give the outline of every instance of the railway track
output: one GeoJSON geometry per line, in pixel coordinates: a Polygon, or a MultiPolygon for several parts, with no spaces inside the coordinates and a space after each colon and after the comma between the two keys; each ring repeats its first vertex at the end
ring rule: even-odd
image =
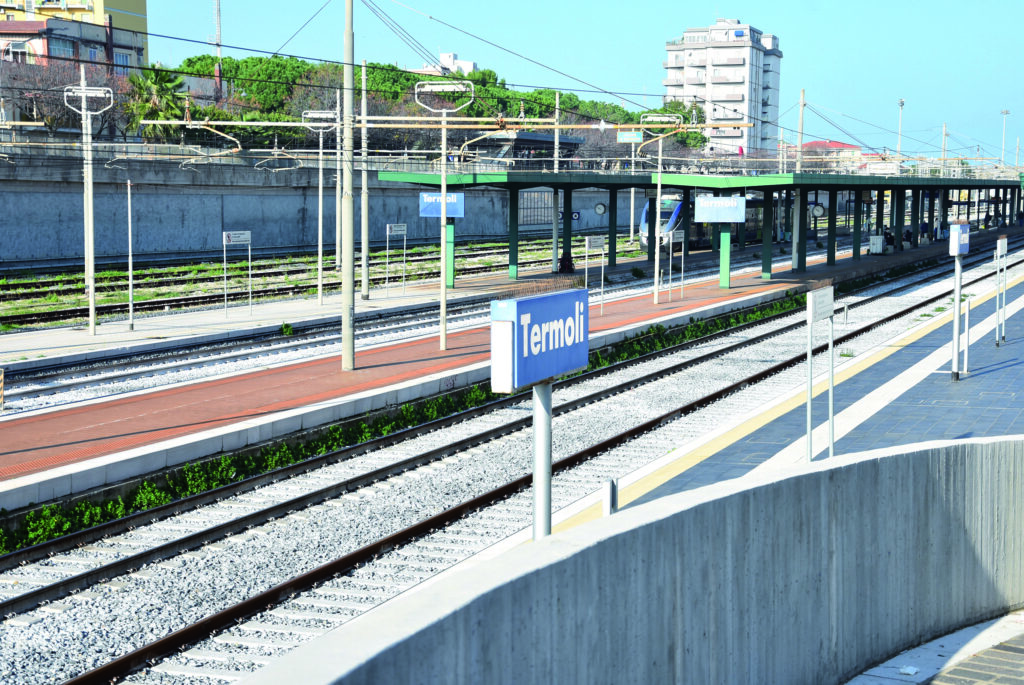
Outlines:
{"type": "MultiPolygon", "coordinates": [[[[135,629],[133,650],[106,667],[83,674],[77,682],[106,682],[188,643],[196,647],[129,679],[133,682],[174,682],[194,677],[232,679],[302,640],[321,633],[529,525],[529,413],[519,399],[510,399],[426,430],[359,447],[326,458],[334,462],[315,470],[310,463],[281,480],[242,492],[212,495],[226,499],[184,515],[192,519],[160,518],[160,512],[149,513],[158,521],[65,553],[51,547],[45,560],[30,561],[30,554],[0,559],[5,570],[0,585],[11,586],[10,577],[37,580],[75,566],[81,557],[128,556],[122,550],[152,548],[153,537],[194,529],[195,538],[173,557],[154,557],[149,566],[126,576],[112,566],[88,571],[98,578],[116,578],[105,585],[79,584],[76,596],[66,573],[56,594],[5,598],[2,613],[16,613],[6,634],[29,632],[29,643],[44,633],[55,639],[60,626],[102,623],[121,636],[133,618],[112,617],[116,606],[168,601],[177,620],[153,645],[142,647],[148,631],[135,629]],[[226,590],[222,580],[206,585],[211,567],[242,578],[241,588],[226,590]],[[243,509],[271,510],[241,524],[213,523],[243,509]],[[105,620],[82,615],[109,603],[105,620]],[[226,528],[210,531],[211,525],[230,525],[243,532],[225,539],[226,528]],[[172,578],[189,578],[188,588],[169,589],[172,578]],[[284,559],[302,568],[300,574],[282,569],[284,559]],[[255,569],[245,563],[258,556],[255,569]],[[23,614],[33,601],[39,608],[23,614]]],[[[602,481],[623,475],[709,428],[726,411],[745,412],[802,380],[804,337],[802,312],[734,330],[618,367],[571,379],[557,386],[555,506],[561,506],[595,490],[602,481]],[[701,411],[717,401],[714,412],[701,411]]],[[[906,325],[907,318],[950,297],[942,286],[931,284],[900,295],[849,297],[851,320],[836,344],[870,346],[906,325]]],[[[123,639],[114,648],[92,635],[75,654],[76,661],[45,673],[44,679],[64,678],[128,650],[123,639]]],[[[10,670],[0,674],[16,683],[22,671],[10,670]]],[[[8,638],[0,636],[0,653],[10,655],[8,638]]],[[[142,558],[119,562],[138,569],[142,558]]],[[[17,659],[5,668],[19,669],[26,661],[17,659]]]]}
{"type": "MultiPolygon", "coordinates": [[[[36,410],[99,397],[185,382],[248,369],[308,360],[313,356],[327,356],[338,353],[341,337],[337,327],[306,326],[296,323],[292,336],[271,335],[144,354],[139,356],[121,355],[77,365],[58,364],[22,372],[10,370],[6,373],[5,414],[36,410]]],[[[405,308],[401,314],[360,314],[356,320],[356,345],[360,348],[436,333],[438,323],[435,306],[430,305],[405,308]]],[[[489,301],[452,303],[449,310],[449,325],[457,328],[486,325],[489,315],[489,301]]],[[[635,295],[650,284],[639,283],[605,287],[605,295],[608,300],[635,295]]],[[[689,278],[697,280],[713,274],[711,269],[695,267],[690,269],[689,278]]]]}

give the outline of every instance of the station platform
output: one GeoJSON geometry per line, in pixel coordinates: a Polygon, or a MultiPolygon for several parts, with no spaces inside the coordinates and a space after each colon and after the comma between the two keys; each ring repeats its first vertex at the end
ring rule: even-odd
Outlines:
{"type": "MultiPolygon", "coordinates": [[[[834,368],[834,454],[842,455],[924,442],[1024,434],[1024,326],[1019,315],[1024,306],[1024,273],[1018,271],[1009,275],[1005,337],[996,346],[994,286],[978,289],[972,301],[968,369],[952,380],[952,310],[923,322],[873,350],[834,368]]],[[[679,448],[646,470],[619,482],[619,508],[631,507],[726,480],[786,469],[806,462],[806,384],[749,416],[726,419],[716,433],[679,448]]],[[[894,683],[932,683],[939,685],[1024,682],[1024,612],[1017,611],[1001,619],[970,627],[902,654],[851,681],[851,685],[884,685],[894,683]]],[[[813,424],[813,460],[828,460],[828,378],[818,362],[814,381],[813,424]]],[[[553,527],[558,532],[598,516],[594,503],[553,527]]]]}
{"type": "MultiPolygon", "coordinates": [[[[489,377],[489,327],[449,329],[448,349],[441,352],[436,329],[416,339],[357,348],[355,370],[343,372],[338,355],[325,354],[305,361],[180,385],[126,394],[0,418],[5,443],[0,448],[0,507],[9,511],[122,482],[133,477],[264,442],[285,435],[484,381],[489,377]]],[[[93,337],[83,326],[0,335],[0,363],[9,370],[65,361],[144,351],[179,343],[224,340],[252,330],[276,331],[285,322],[340,323],[340,295],[330,295],[321,308],[314,299],[256,304],[250,319],[247,306],[184,313],[138,318],[132,332],[125,321],[101,324],[93,337]]],[[[669,326],[774,299],[787,290],[799,292],[821,282],[854,278],[941,253],[943,248],[934,246],[891,256],[865,256],[859,261],[841,257],[833,267],[811,259],[805,272],[793,273],[787,261],[780,264],[770,280],[761,279],[760,268],[735,272],[729,289],[720,288],[718,278],[686,283],[684,300],[664,290],[657,306],[648,287],[643,294],[606,301],[602,311],[596,291],[591,294],[590,333],[592,347],[604,346],[654,323],[669,326]]],[[[555,274],[525,276],[512,284],[505,276],[459,280],[448,301],[487,300],[541,289],[555,274]]],[[[356,299],[356,318],[406,310],[438,300],[437,282],[408,285],[405,291],[373,292],[369,300],[356,299]]],[[[651,269],[646,261],[623,262],[606,272],[609,276],[627,274],[635,267],[651,269]]],[[[688,273],[701,258],[687,258],[688,273]]],[[[705,252],[704,261],[714,264],[717,256],[705,252]]]]}

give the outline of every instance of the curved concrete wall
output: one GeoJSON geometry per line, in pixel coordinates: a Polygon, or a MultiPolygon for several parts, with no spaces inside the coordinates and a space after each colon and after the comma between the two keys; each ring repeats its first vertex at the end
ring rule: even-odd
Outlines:
{"type": "Polygon", "coordinates": [[[328,683],[839,683],[891,655],[962,626],[1016,609],[1024,603],[1024,435],[1011,438],[917,445],[907,454],[897,450],[842,457],[786,474],[732,481],[651,502],[462,569],[395,600],[292,652],[245,682],[266,684],[298,679],[307,684],[328,683]]]}

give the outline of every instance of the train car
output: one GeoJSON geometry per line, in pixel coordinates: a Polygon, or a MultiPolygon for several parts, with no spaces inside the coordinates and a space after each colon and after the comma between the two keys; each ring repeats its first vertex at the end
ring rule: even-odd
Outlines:
{"type": "MultiPolygon", "coordinates": [[[[684,232],[682,224],[682,196],[678,194],[663,194],[660,214],[664,249],[667,250],[668,237],[671,233],[674,250],[681,251],[684,232]]],[[[746,243],[760,243],[763,211],[763,199],[748,196],[746,204],[746,243]]],[[[712,246],[712,224],[691,222],[689,236],[689,251],[709,250],[712,246]]],[[[646,250],[647,242],[648,202],[642,205],[639,228],[640,244],[646,250]]],[[[732,224],[732,244],[738,246],[743,237],[740,225],[732,224]]],[[[694,217],[693,202],[691,198],[689,216],[694,217]]]]}

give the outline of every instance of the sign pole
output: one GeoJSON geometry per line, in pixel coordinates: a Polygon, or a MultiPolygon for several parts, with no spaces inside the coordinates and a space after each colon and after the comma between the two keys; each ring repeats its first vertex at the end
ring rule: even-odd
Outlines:
{"type": "Polygon", "coordinates": [[[402,291],[403,295],[405,294],[406,282],[406,257],[407,235],[403,233],[403,266],[402,287],[402,291]]]}
{"type": "Polygon", "coordinates": [[[133,267],[132,205],[131,198],[131,181],[127,180],[128,227],[128,284],[129,306],[129,314],[128,327],[129,331],[134,331],[134,326],[133,314],[134,306],[134,290],[133,267]]]}
{"type": "Polygon", "coordinates": [[[808,292],[807,351],[807,375],[806,412],[806,456],[809,463],[813,460],[812,415],[813,387],[813,359],[812,355],[813,345],[813,315],[812,294],[808,292]]]}
{"type": "MultiPolygon", "coordinates": [[[[962,272],[962,255],[969,252],[969,234],[970,228],[969,224],[951,226],[949,238],[949,254],[955,257],[954,288],[954,309],[951,377],[954,382],[959,381],[960,371],[960,356],[961,294],[962,272]]],[[[998,307],[997,309],[997,346],[998,344],[998,307]]]]}
{"type": "Polygon", "coordinates": [[[601,315],[603,315],[604,301],[605,283],[604,270],[605,268],[606,254],[604,249],[602,249],[601,277],[601,305],[600,309],[601,315]]]}
{"type": "Polygon", "coordinates": [[[668,263],[668,277],[667,281],[668,285],[668,301],[671,302],[672,292],[672,270],[673,248],[673,236],[672,232],[668,232],[668,255],[667,259],[668,263]]]}
{"type": "Polygon", "coordinates": [[[532,388],[534,448],[533,484],[534,488],[534,540],[550,535],[551,525],[552,380],[562,375],[587,368],[589,352],[589,292],[583,289],[575,289],[512,300],[495,300],[491,302],[490,355],[492,392],[509,394],[521,389],[532,388]],[[546,332],[554,329],[554,323],[560,332],[557,336],[546,332]]]}
{"type": "Polygon", "coordinates": [[[807,432],[807,459],[809,463],[813,458],[812,406],[813,398],[813,323],[827,318],[829,322],[829,341],[828,350],[830,359],[829,380],[829,456],[833,455],[834,432],[833,423],[833,393],[834,383],[833,376],[834,370],[832,364],[834,330],[833,326],[834,310],[834,293],[832,285],[812,291],[807,294],[807,402],[806,414],[807,432]]]}
{"type": "Polygon", "coordinates": [[[965,338],[963,372],[968,374],[969,368],[968,362],[969,360],[970,338],[970,325],[969,321],[970,313],[970,299],[965,300],[964,330],[965,338]]]}
{"type": "Polygon", "coordinates": [[[249,284],[248,282],[249,290],[249,314],[251,319],[253,313],[252,292],[252,270],[251,247],[251,243],[247,244],[248,254],[248,269],[249,273],[248,276],[249,284]]]}
{"type": "Polygon", "coordinates": [[[960,373],[959,365],[960,351],[960,326],[961,308],[960,304],[961,292],[962,268],[962,258],[959,254],[955,256],[954,311],[953,344],[952,351],[952,381],[958,381],[960,373]]]}
{"type": "Polygon", "coordinates": [[[584,285],[585,289],[589,290],[588,278],[589,272],[589,245],[585,244],[585,280],[584,285]]]}
{"type": "Polygon", "coordinates": [[[534,459],[534,541],[550,535],[551,531],[551,431],[552,410],[551,401],[551,383],[540,383],[533,386],[534,459]]]}
{"type": "Polygon", "coordinates": [[[224,303],[225,318],[228,319],[227,296],[227,271],[226,250],[227,242],[226,238],[223,242],[223,281],[224,303]]]}
{"type": "Polygon", "coordinates": [[[834,458],[834,444],[835,440],[834,427],[834,314],[829,317],[829,343],[828,347],[829,361],[829,398],[828,402],[829,406],[829,458],[834,458]]]}
{"type": "Polygon", "coordinates": [[[386,227],[386,240],[385,263],[386,268],[385,271],[385,277],[386,297],[389,297],[389,285],[388,281],[389,273],[389,243],[391,231],[391,226],[389,223],[386,227]]]}
{"type": "Polygon", "coordinates": [[[996,298],[995,296],[996,312],[995,343],[998,348],[1000,344],[999,324],[1000,320],[1000,292],[1001,288],[1000,275],[1000,262],[998,254],[998,248],[994,252],[994,259],[996,282],[996,298]]]}

